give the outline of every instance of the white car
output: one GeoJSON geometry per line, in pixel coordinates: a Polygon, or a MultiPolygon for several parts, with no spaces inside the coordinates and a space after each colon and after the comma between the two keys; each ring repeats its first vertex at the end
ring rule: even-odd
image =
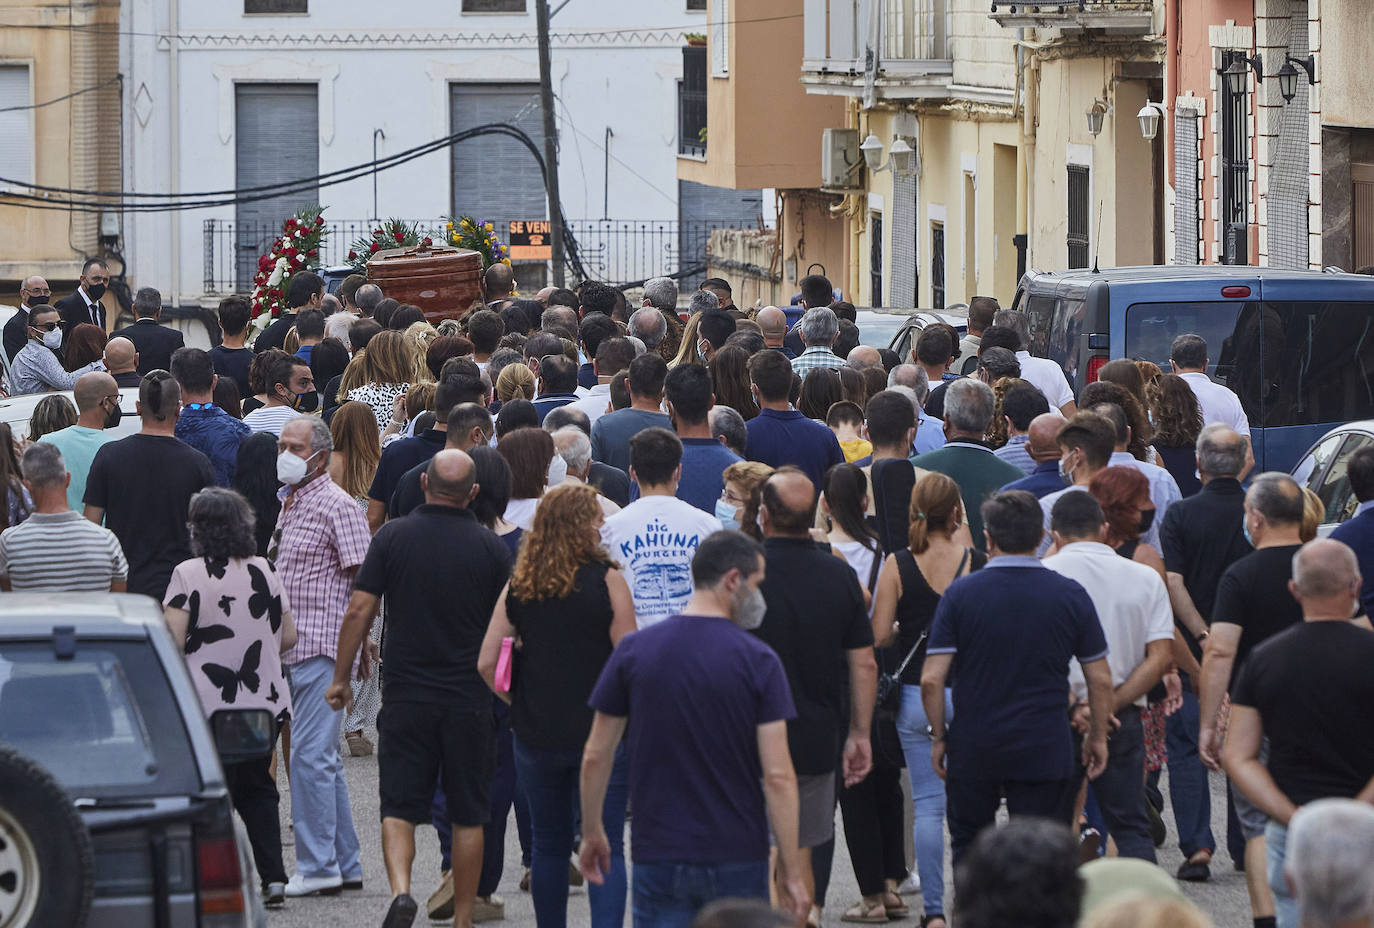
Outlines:
{"type": "Polygon", "coordinates": [[[1347,472],[1349,458],[1356,450],[1374,443],[1374,420],[1360,420],[1351,422],[1334,428],[1315,443],[1298,461],[1291,473],[1300,486],[1313,490],[1319,497],[1326,510],[1318,534],[1325,538],[1337,526],[1350,518],[1358,505],[1347,472]]]}
{"type": "MultiPolygon", "coordinates": [[[[63,396],[76,407],[72,391],[55,391],[47,393],[29,394],[0,398],[0,420],[8,424],[16,440],[28,438],[29,423],[35,408],[43,398],[56,395],[63,396]]],[[[120,423],[109,433],[118,439],[137,433],[141,427],[136,411],[138,387],[120,388],[122,418],[120,423]]]]}

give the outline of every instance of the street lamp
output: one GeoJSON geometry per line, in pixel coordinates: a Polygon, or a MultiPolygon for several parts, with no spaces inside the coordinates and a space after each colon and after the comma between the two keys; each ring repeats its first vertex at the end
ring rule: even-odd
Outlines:
{"type": "Polygon", "coordinates": [[[870,133],[859,146],[867,167],[871,171],[877,171],[881,169],[883,145],[876,135],[870,133]]]}
{"type": "Polygon", "coordinates": [[[1165,115],[1163,105],[1147,101],[1137,115],[1142,135],[1145,140],[1152,140],[1156,138],[1161,118],[1165,115]]]}
{"type": "Polygon", "coordinates": [[[1109,108],[1106,102],[1100,99],[1095,99],[1093,104],[1086,112],[1089,135],[1095,138],[1100,134],[1103,128],[1104,120],[1109,108]]]}
{"type": "Polygon", "coordinates": [[[888,165],[883,165],[883,145],[876,135],[870,133],[859,146],[868,169],[875,173],[890,169],[896,176],[906,178],[914,175],[914,165],[915,151],[902,137],[895,137],[890,150],[888,165]]]}
{"type": "Polygon", "coordinates": [[[1297,94],[1299,72],[1293,65],[1299,65],[1307,74],[1309,85],[1315,84],[1315,59],[1313,55],[1309,55],[1305,60],[1286,55],[1285,63],[1277,75],[1281,94],[1286,104],[1293,101],[1297,94]]]}
{"type": "Polygon", "coordinates": [[[1261,58],[1257,55],[1248,58],[1238,53],[1232,60],[1228,67],[1220,71],[1226,90],[1233,95],[1239,95],[1246,91],[1247,67],[1255,72],[1257,84],[1264,79],[1263,63],[1261,58]]]}

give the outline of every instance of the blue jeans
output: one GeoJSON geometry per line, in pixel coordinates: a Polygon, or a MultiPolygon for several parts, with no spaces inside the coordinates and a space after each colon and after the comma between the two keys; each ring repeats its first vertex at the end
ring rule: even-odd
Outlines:
{"type": "Polygon", "coordinates": [[[303,877],[325,879],[362,879],[359,843],[354,827],[343,765],[338,749],[343,713],[330,709],[323,697],[334,676],[334,659],[319,655],[287,667],[292,701],[290,787],[292,816],[295,838],[296,871],[303,877]]]}
{"type": "MultiPolygon", "coordinates": [[[[531,890],[538,928],[563,928],[567,922],[569,858],[572,852],[577,821],[582,750],[548,751],[527,745],[515,738],[514,751],[517,774],[529,804],[532,832],[531,890]]],[[[627,879],[623,848],[623,837],[628,791],[626,752],[623,743],[617,752],[603,808],[603,825],[611,848],[611,870],[602,886],[588,886],[592,928],[620,928],[624,919],[627,879]]]]}
{"type": "Polygon", "coordinates": [[[634,868],[634,895],[633,904],[634,928],[687,928],[702,908],[714,901],[725,898],[751,898],[765,901],[769,900],[769,866],[766,860],[739,863],[703,864],[660,862],[636,862],[634,868]]]}
{"type": "Polygon", "coordinates": [[[1183,706],[1166,720],[1166,744],[1171,802],[1178,832],[1180,850],[1186,859],[1202,849],[1215,850],[1216,844],[1211,827],[1210,790],[1207,773],[1198,753],[1199,719],[1199,703],[1186,674],[1182,674],[1183,706]]]}
{"type": "Polygon", "coordinates": [[[1141,859],[1154,863],[1156,858],[1145,807],[1144,784],[1144,741],[1141,711],[1132,705],[1116,713],[1121,727],[1110,735],[1108,764],[1103,772],[1092,784],[1092,790],[1108,829],[1115,840],[1121,857],[1141,859]]]}
{"type": "Polygon", "coordinates": [[[1265,831],[1266,847],[1266,877],[1274,897],[1277,928],[1299,928],[1299,920],[1297,903],[1291,892],[1285,874],[1287,828],[1270,819],[1265,831]]]}
{"type": "MultiPolygon", "coordinates": [[[[923,909],[926,914],[943,913],[944,879],[944,831],[946,807],[945,785],[935,772],[931,762],[931,740],[927,733],[928,722],[918,686],[903,685],[900,708],[896,724],[909,774],[914,816],[913,837],[917,867],[922,889],[923,909]]],[[[947,724],[952,715],[952,705],[948,689],[945,694],[947,724]]]]}

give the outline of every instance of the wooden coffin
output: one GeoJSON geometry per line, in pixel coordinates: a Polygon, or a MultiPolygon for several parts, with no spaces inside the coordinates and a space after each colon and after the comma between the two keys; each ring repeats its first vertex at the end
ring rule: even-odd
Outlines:
{"type": "Polygon", "coordinates": [[[449,246],[421,246],[381,250],[370,257],[367,267],[367,279],[381,288],[385,297],[420,307],[429,321],[434,323],[447,318],[458,318],[466,314],[473,305],[482,302],[482,273],[481,258],[478,252],[449,246]]]}

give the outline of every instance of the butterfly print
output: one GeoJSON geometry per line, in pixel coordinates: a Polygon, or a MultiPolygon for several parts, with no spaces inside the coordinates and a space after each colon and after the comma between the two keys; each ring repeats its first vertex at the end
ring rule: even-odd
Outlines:
{"type": "Polygon", "coordinates": [[[282,620],[282,609],[280,596],[273,594],[267,575],[251,563],[246,565],[250,578],[253,592],[248,601],[248,607],[251,615],[255,618],[261,618],[265,613],[268,617],[271,629],[274,634],[279,631],[282,620]]]}
{"type": "Polygon", "coordinates": [[[220,558],[214,559],[207,557],[204,560],[207,572],[210,577],[222,580],[225,576],[228,564],[228,558],[220,558]]]}
{"type": "Polygon", "coordinates": [[[267,698],[270,703],[275,703],[279,700],[280,694],[274,682],[270,686],[269,694],[267,698]]]}
{"type": "Polygon", "coordinates": [[[238,671],[213,663],[202,664],[202,669],[208,679],[218,688],[225,703],[232,705],[236,700],[240,686],[249,692],[257,693],[260,683],[258,673],[263,643],[259,640],[254,642],[246,649],[241,666],[238,671]]]}
{"type": "Polygon", "coordinates": [[[225,595],[220,598],[218,604],[223,613],[227,616],[231,615],[231,610],[230,605],[238,598],[233,596],[225,595]]]}

